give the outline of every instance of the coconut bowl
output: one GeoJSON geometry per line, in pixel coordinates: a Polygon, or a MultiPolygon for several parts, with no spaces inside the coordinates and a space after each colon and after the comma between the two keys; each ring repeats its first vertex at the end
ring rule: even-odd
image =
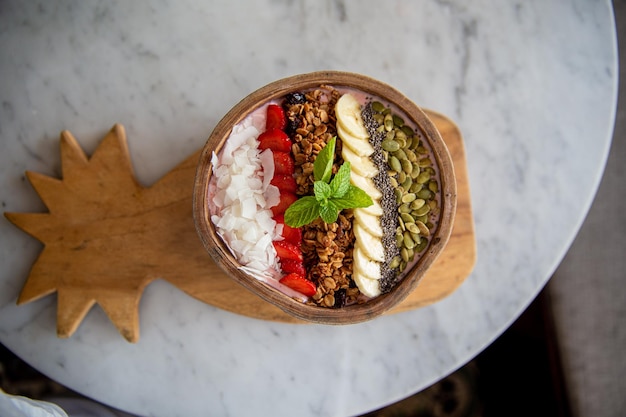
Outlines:
{"type": "Polygon", "coordinates": [[[453,164],[447,148],[435,126],[421,109],[403,94],[387,84],[360,74],[332,71],[322,71],[292,76],[273,82],[255,91],[236,104],[218,123],[205,144],[198,163],[193,192],[193,212],[196,229],[205,248],[214,261],[222,268],[229,277],[242,286],[242,291],[248,290],[294,317],[311,322],[327,324],[348,324],[366,321],[381,315],[400,303],[413,291],[419,291],[418,284],[444,249],[451,234],[456,208],[456,184],[453,164]],[[308,304],[289,296],[243,271],[239,263],[226,244],[218,234],[212,221],[208,191],[213,172],[211,160],[213,152],[219,153],[229,137],[233,127],[240,122],[251,112],[270,100],[279,99],[289,93],[317,88],[322,85],[357,90],[377,97],[400,110],[421,133],[423,140],[427,141],[439,173],[439,216],[438,223],[430,235],[429,243],[416,263],[407,268],[404,278],[388,292],[360,303],[337,308],[328,308],[308,304]]]}

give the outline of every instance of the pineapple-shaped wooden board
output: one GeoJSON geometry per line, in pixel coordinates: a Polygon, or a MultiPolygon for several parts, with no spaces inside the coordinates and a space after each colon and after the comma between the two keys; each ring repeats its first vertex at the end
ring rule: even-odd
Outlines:
{"type": "MultiPolygon", "coordinates": [[[[192,215],[192,191],[196,167],[200,152],[196,152],[150,187],[143,187],[135,178],[130,160],[125,132],[121,125],[114,125],[89,159],[68,131],[61,132],[61,146],[62,180],[27,171],[27,177],[47,207],[48,213],[5,213],[6,217],[18,227],[43,243],[44,248],[33,266],[18,299],[18,304],[26,303],[57,292],[57,334],[61,337],[70,337],[94,304],[99,304],[124,337],[132,343],[139,339],[139,302],[144,288],[154,279],[164,279],[201,301],[229,311],[261,319],[297,323],[303,323],[251,293],[231,280],[211,259],[204,249],[196,233],[192,215]]],[[[437,301],[454,291],[470,273],[475,262],[476,251],[464,149],[459,129],[448,119],[436,113],[426,112],[439,130],[450,151],[455,167],[457,183],[457,213],[452,235],[445,250],[415,291],[390,313],[414,309],[437,301]]]]}

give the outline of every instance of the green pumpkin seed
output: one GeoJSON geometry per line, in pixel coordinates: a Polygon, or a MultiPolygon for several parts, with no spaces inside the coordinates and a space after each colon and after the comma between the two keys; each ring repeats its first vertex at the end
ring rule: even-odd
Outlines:
{"type": "Polygon", "coordinates": [[[420,233],[425,236],[430,236],[430,231],[428,227],[424,223],[420,221],[417,221],[414,223],[411,224],[415,224],[419,230],[419,234],[420,233]]]}
{"type": "Polygon", "coordinates": [[[385,131],[385,128],[383,123],[385,122],[383,121],[382,121],[378,124],[380,125],[376,128],[376,132],[379,133],[383,133],[381,132],[385,131]]]}
{"type": "Polygon", "coordinates": [[[419,154],[428,154],[428,150],[423,146],[417,146],[416,148],[416,152],[419,154]]]}
{"type": "Polygon", "coordinates": [[[433,164],[429,158],[423,158],[418,161],[420,167],[427,167],[433,164]]]}
{"type": "Polygon", "coordinates": [[[392,131],[387,132],[385,139],[389,140],[393,140],[395,137],[396,131],[394,130],[390,130],[392,131]]]}
{"type": "Polygon", "coordinates": [[[418,162],[417,161],[417,157],[415,153],[410,149],[409,150],[408,147],[404,149],[406,156],[407,154],[407,159],[412,163],[418,162]]]}
{"type": "Polygon", "coordinates": [[[395,141],[392,139],[386,139],[382,141],[381,146],[383,150],[390,152],[394,152],[400,149],[400,145],[395,141]]]}
{"type": "Polygon", "coordinates": [[[414,224],[415,221],[413,217],[408,213],[401,213],[400,216],[400,221],[401,219],[405,226],[405,229],[408,229],[408,225],[410,224],[414,224]]]}
{"type": "Polygon", "coordinates": [[[415,233],[409,231],[410,234],[412,239],[413,239],[417,246],[421,241],[421,237],[419,232],[415,233]]]}
{"type": "Polygon", "coordinates": [[[408,138],[404,131],[400,129],[394,129],[395,134],[395,138],[400,139],[404,139],[408,145],[408,138]]]}
{"type": "Polygon", "coordinates": [[[425,224],[427,223],[428,219],[428,215],[423,215],[419,216],[414,212],[410,213],[413,215],[416,220],[416,221],[420,221],[425,224]]]}
{"type": "Polygon", "coordinates": [[[407,230],[412,233],[419,233],[420,231],[415,222],[411,223],[408,223],[405,225],[407,230]]]}
{"type": "Polygon", "coordinates": [[[434,210],[438,208],[438,204],[437,200],[431,200],[430,199],[429,204],[431,208],[431,210],[434,210]]]}
{"type": "Polygon", "coordinates": [[[426,239],[421,239],[420,243],[413,249],[417,252],[421,252],[425,249],[428,244],[428,240],[426,239]]]}
{"type": "Polygon", "coordinates": [[[398,267],[399,266],[401,261],[401,257],[399,256],[395,256],[391,261],[389,265],[390,270],[391,269],[394,269],[398,267]]]}
{"type": "Polygon", "coordinates": [[[438,191],[438,183],[435,181],[430,181],[428,184],[428,186],[429,190],[433,192],[433,193],[437,193],[438,191]]]}
{"type": "Polygon", "coordinates": [[[398,189],[400,188],[396,188],[395,187],[394,192],[396,199],[397,203],[400,204],[401,202],[402,194],[403,196],[402,190],[398,189]]]}
{"type": "Polygon", "coordinates": [[[395,177],[390,177],[389,180],[392,187],[394,188],[398,187],[398,183],[395,177]]]}
{"type": "Polygon", "coordinates": [[[425,188],[423,188],[417,192],[416,193],[417,196],[425,200],[431,200],[433,197],[433,195],[431,191],[425,188]]]}
{"type": "Polygon", "coordinates": [[[381,114],[373,114],[373,117],[377,124],[378,125],[382,125],[384,122],[384,116],[381,114]]]}
{"type": "MultiPolygon", "coordinates": [[[[413,193],[408,193],[404,195],[403,194],[402,201],[404,203],[410,203],[416,200],[417,196],[413,193]]],[[[412,205],[411,208],[413,209],[412,205]]]]}
{"type": "Polygon", "coordinates": [[[414,249],[408,249],[407,252],[408,252],[409,260],[408,262],[411,262],[413,260],[415,253],[414,249]]]}
{"type": "Polygon", "coordinates": [[[402,127],[401,125],[401,130],[405,133],[407,137],[411,137],[414,136],[414,132],[411,127],[407,125],[403,125],[402,127]]]}
{"type": "MultiPolygon", "coordinates": [[[[411,209],[410,208],[409,203],[402,203],[398,208],[398,212],[401,213],[410,213],[411,209]]],[[[430,207],[429,208],[430,210],[430,207]]]]}
{"type": "Polygon", "coordinates": [[[403,246],[404,240],[403,235],[401,230],[400,232],[396,234],[396,246],[397,248],[401,248],[403,246]]]}
{"type": "Polygon", "coordinates": [[[398,149],[397,151],[393,152],[393,156],[394,156],[400,160],[403,160],[407,159],[407,156],[403,149],[398,149]]]}
{"type": "Polygon", "coordinates": [[[381,103],[377,101],[373,101],[371,104],[372,110],[373,110],[378,113],[382,113],[385,109],[385,106],[381,103]]]}
{"type": "Polygon", "coordinates": [[[424,171],[420,173],[416,179],[416,182],[423,184],[425,184],[429,181],[431,176],[430,175],[427,171],[424,171]]]}
{"type": "Polygon", "coordinates": [[[405,262],[408,262],[409,260],[409,256],[408,251],[406,247],[403,247],[400,252],[401,259],[405,262]]]}
{"type": "Polygon", "coordinates": [[[409,249],[411,249],[415,247],[416,245],[415,241],[412,238],[409,232],[404,232],[403,238],[404,244],[404,248],[409,249]]]}
{"type": "Polygon", "coordinates": [[[405,175],[404,171],[400,171],[399,173],[398,171],[396,178],[399,184],[403,184],[406,179],[406,173],[405,175]]]}
{"type": "Polygon", "coordinates": [[[414,182],[411,186],[409,190],[410,192],[415,193],[419,192],[423,187],[423,184],[420,184],[416,182],[414,182]]]}
{"type": "Polygon", "coordinates": [[[415,163],[413,163],[413,169],[410,175],[410,177],[414,180],[418,177],[421,172],[418,166],[417,167],[415,163]]]}
{"type": "Polygon", "coordinates": [[[396,136],[394,140],[396,140],[401,148],[406,148],[406,138],[400,138],[396,136]]]}
{"type": "Polygon", "coordinates": [[[413,181],[411,177],[409,176],[407,176],[405,180],[401,185],[405,190],[409,190],[412,185],[413,181]]]}
{"type": "Polygon", "coordinates": [[[388,113],[388,114],[385,115],[383,125],[384,125],[384,129],[388,132],[392,130],[393,128],[393,119],[392,115],[388,113]]]}
{"type": "Polygon", "coordinates": [[[400,272],[404,271],[406,269],[407,263],[408,262],[402,261],[400,264],[399,268],[398,268],[400,272]]]}
{"type": "Polygon", "coordinates": [[[416,198],[411,202],[410,207],[412,210],[416,210],[420,208],[425,205],[426,201],[423,199],[418,199],[416,198]]]}
{"type": "Polygon", "coordinates": [[[394,125],[398,127],[402,127],[405,123],[403,119],[399,116],[397,115],[393,115],[393,119],[394,125]]]}
{"type": "Polygon", "coordinates": [[[397,172],[398,172],[402,171],[402,167],[400,162],[398,158],[397,157],[392,155],[389,159],[388,162],[390,168],[397,172]]]}
{"type": "Polygon", "coordinates": [[[425,205],[418,209],[414,210],[418,217],[421,216],[428,214],[430,211],[430,206],[426,204],[425,205]]]}
{"type": "Polygon", "coordinates": [[[412,163],[407,159],[403,159],[399,162],[401,162],[402,169],[405,173],[409,175],[412,173],[413,167],[412,163]]]}

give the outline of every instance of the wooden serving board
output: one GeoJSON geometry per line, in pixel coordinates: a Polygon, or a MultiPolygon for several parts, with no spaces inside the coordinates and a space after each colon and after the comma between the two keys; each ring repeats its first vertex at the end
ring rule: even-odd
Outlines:
{"type": "MultiPolygon", "coordinates": [[[[48,208],[50,213],[4,213],[9,220],[44,244],[44,249],[33,266],[18,300],[18,304],[32,301],[54,292],[58,292],[57,329],[58,337],[70,337],[93,305],[98,303],[127,340],[134,342],[139,338],[138,306],[143,289],[154,279],[164,279],[193,297],[224,310],[258,319],[295,323],[304,323],[261,299],[230,279],[212,260],[203,247],[196,232],[192,215],[192,189],[200,151],[196,152],[150,187],[142,187],[134,177],[123,127],[116,125],[103,140],[91,158],[87,158],[71,134],[66,131],[61,134],[61,152],[63,180],[28,172],[28,178],[48,208]]],[[[415,309],[435,302],[452,293],[472,271],[476,257],[474,228],[464,147],[460,131],[451,120],[435,112],[426,111],[440,132],[450,151],[455,168],[457,183],[457,212],[451,237],[444,251],[414,292],[387,314],[415,309]]]]}

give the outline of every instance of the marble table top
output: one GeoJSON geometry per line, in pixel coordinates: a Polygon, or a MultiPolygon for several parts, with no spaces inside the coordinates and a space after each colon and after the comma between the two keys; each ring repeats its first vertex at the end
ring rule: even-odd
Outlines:
{"type": "Polygon", "coordinates": [[[465,138],[479,255],[474,271],[454,294],[431,306],[350,326],[297,325],[268,322],[235,315],[202,303],[160,280],[148,285],[140,305],[141,340],[133,345],[122,338],[100,308],[93,308],[70,340],[55,337],[56,295],[16,307],[15,300],[42,245],[1,218],[0,224],[0,341],[37,369],[80,393],[135,414],[156,416],[257,415],[339,416],[363,413],[408,396],[445,376],[475,356],[509,326],[544,286],[572,242],[590,206],[602,174],[611,139],[616,103],[618,72],[614,21],[610,1],[578,2],[533,0],[521,2],[446,0],[410,1],[335,0],[308,2],[261,0],[245,4],[225,0],[208,2],[162,0],[158,2],[4,1],[0,6],[0,192],[2,211],[34,212],[46,209],[23,175],[26,170],[60,177],[59,132],[68,128],[88,154],[115,122],[126,126],[131,156],[139,181],[148,186],[203,145],[218,120],[243,97],[267,83],[293,74],[329,69],[359,72],[393,85],[419,105],[438,111],[456,120],[465,138]]]}

